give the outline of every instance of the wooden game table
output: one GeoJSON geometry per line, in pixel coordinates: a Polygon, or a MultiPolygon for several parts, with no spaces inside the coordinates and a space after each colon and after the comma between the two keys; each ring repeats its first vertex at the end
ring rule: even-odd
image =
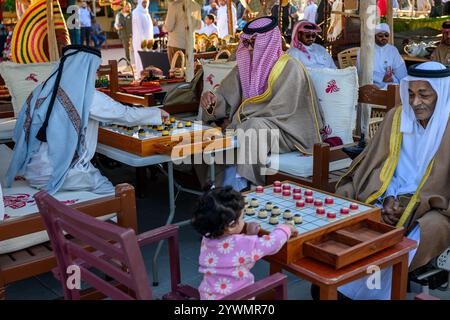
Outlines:
{"type": "Polygon", "coordinates": [[[264,258],[270,263],[270,274],[283,271],[283,269],[290,272],[299,277],[319,286],[321,300],[337,300],[337,288],[343,285],[368,275],[369,266],[377,266],[381,269],[389,267],[393,267],[392,277],[391,300],[401,300],[406,298],[408,274],[408,253],[412,250],[417,247],[417,242],[409,239],[405,237],[401,242],[396,245],[343,268],[336,270],[330,266],[314,259],[308,258],[302,258],[290,264],[282,264],[268,257],[264,258]]]}

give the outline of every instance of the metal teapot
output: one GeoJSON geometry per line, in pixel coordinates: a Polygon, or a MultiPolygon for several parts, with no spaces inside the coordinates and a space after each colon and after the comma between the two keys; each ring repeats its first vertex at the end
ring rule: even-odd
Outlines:
{"type": "Polygon", "coordinates": [[[422,41],[422,42],[417,43],[413,42],[405,46],[404,49],[405,53],[409,55],[409,56],[418,57],[422,57],[422,58],[429,54],[429,50],[426,49],[429,47],[429,44],[422,41]]]}

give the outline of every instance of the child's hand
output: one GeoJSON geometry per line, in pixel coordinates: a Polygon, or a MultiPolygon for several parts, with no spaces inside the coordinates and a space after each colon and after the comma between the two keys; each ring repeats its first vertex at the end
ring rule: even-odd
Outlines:
{"type": "Polygon", "coordinates": [[[290,225],[288,225],[291,231],[291,238],[298,236],[298,231],[294,226],[290,225]]]}
{"type": "Polygon", "coordinates": [[[249,235],[257,235],[260,229],[260,224],[256,222],[248,222],[246,228],[246,234],[249,235]]]}

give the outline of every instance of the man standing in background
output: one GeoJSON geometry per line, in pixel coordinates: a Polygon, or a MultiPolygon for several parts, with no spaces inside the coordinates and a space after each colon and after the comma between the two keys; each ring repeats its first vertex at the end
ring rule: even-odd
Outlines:
{"type": "Polygon", "coordinates": [[[306,20],[315,24],[316,22],[316,16],[318,7],[316,3],[312,0],[308,0],[307,3],[307,4],[304,10],[304,20],[306,20]]]}
{"type": "Polygon", "coordinates": [[[79,10],[79,15],[81,27],[81,44],[85,44],[86,46],[90,46],[90,35],[92,31],[91,25],[91,20],[94,16],[89,6],[88,6],[86,1],[82,1],[81,6],[79,10]]]}
{"type": "Polygon", "coordinates": [[[131,8],[131,4],[126,1],[122,1],[122,9],[117,13],[114,26],[117,31],[125,51],[126,59],[131,63],[130,52],[130,41],[132,34],[132,23],[131,8]]]}

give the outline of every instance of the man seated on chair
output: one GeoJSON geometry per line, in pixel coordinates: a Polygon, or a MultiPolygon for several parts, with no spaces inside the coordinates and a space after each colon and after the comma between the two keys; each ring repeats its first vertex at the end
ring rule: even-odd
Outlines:
{"type": "Polygon", "coordinates": [[[331,68],[336,69],[336,66],[332,58],[323,46],[315,43],[317,34],[321,32],[321,28],[317,25],[315,23],[303,20],[297,23],[294,27],[292,34],[291,46],[287,53],[302,62],[306,67],[313,68],[331,68]]]}
{"type": "MultiPolygon", "coordinates": [[[[408,75],[405,63],[396,47],[388,43],[390,35],[390,29],[389,25],[385,23],[382,23],[376,26],[375,35],[375,50],[373,60],[373,83],[381,89],[386,89],[388,84],[399,84],[401,79],[408,75]]],[[[358,53],[357,62],[358,72],[365,67],[360,65],[360,56],[358,53]]]]}
{"type": "MultiPolygon", "coordinates": [[[[399,227],[404,226],[407,236],[419,242],[418,252],[410,252],[410,270],[414,270],[426,264],[450,245],[450,128],[449,124],[450,106],[450,69],[437,62],[427,62],[409,69],[409,75],[401,81],[400,88],[402,106],[389,111],[385,117],[382,125],[362,154],[355,159],[349,170],[338,184],[336,193],[357,200],[373,204],[382,208],[382,219],[385,223],[399,227]]],[[[389,299],[390,286],[385,285],[381,290],[363,290],[354,283],[342,287],[340,291],[351,298],[389,299]]]]}
{"type": "Polygon", "coordinates": [[[205,18],[201,28],[195,31],[198,34],[205,34],[209,37],[211,34],[215,33],[216,35],[218,34],[218,30],[216,25],[215,24],[215,16],[212,14],[207,14],[205,18]]]}
{"type": "Polygon", "coordinates": [[[6,186],[10,187],[16,176],[21,175],[35,188],[43,188],[52,195],[59,190],[70,190],[89,191],[101,194],[114,193],[114,187],[90,162],[96,150],[99,122],[112,122],[128,126],[138,125],[161,124],[162,118],[169,115],[157,108],[133,108],[122,105],[95,89],[96,72],[101,62],[101,54],[97,49],[75,45],[65,47],[58,66],[51,76],[31,93],[25,103],[18,118],[13,137],[15,144],[13,157],[6,175],[6,186]]]}
{"type": "Polygon", "coordinates": [[[312,85],[309,81],[307,74],[298,61],[283,53],[281,36],[275,17],[261,17],[250,22],[244,27],[236,53],[237,65],[224,79],[215,92],[206,92],[202,95],[200,104],[203,109],[203,120],[208,123],[220,121],[223,128],[242,129],[238,131],[246,133],[268,133],[266,143],[260,141],[259,138],[249,139],[249,146],[239,146],[238,157],[245,157],[245,161],[238,161],[238,166],[232,166],[226,169],[224,184],[233,185],[237,191],[247,187],[247,181],[257,185],[264,184],[263,169],[264,165],[264,159],[258,159],[257,163],[250,163],[249,158],[255,159],[258,154],[258,149],[265,148],[260,157],[264,157],[271,152],[272,144],[268,143],[272,138],[279,142],[279,152],[283,153],[298,149],[306,153],[311,151],[314,144],[321,141],[320,130],[323,126],[322,113],[316,99],[312,85]]]}
{"type": "Polygon", "coordinates": [[[434,61],[439,62],[447,66],[450,66],[450,21],[448,21],[443,23],[442,28],[442,41],[434,51],[431,56],[431,59],[434,61]]]}

